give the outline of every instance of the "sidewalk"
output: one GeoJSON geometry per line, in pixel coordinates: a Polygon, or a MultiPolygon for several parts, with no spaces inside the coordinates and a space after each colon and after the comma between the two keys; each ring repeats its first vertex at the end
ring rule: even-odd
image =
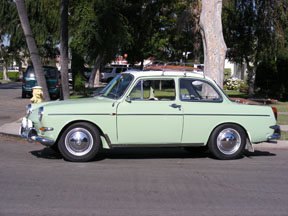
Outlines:
{"type": "MultiPolygon", "coordinates": [[[[0,135],[10,136],[15,137],[22,138],[19,133],[21,124],[21,119],[18,120],[18,121],[10,123],[7,123],[1,126],[0,127],[0,135]]],[[[287,148],[288,150],[288,140],[278,140],[278,141],[274,143],[270,143],[264,142],[259,144],[255,144],[253,145],[255,149],[268,148],[273,148],[282,149],[287,148]]],[[[282,131],[288,131],[288,125],[281,125],[280,127],[282,131]]]]}
{"type": "Polygon", "coordinates": [[[7,123],[1,126],[0,127],[0,134],[8,136],[19,137],[19,138],[21,137],[19,133],[21,124],[21,119],[18,120],[18,121],[10,123],[7,123]]]}

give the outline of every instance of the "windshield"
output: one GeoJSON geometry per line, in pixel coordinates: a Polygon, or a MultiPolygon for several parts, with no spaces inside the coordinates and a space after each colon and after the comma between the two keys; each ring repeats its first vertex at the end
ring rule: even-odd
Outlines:
{"type": "Polygon", "coordinates": [[[101,91],[101,96],[107,97],[115,99],[119,99],[123,95],[133,79],[133,76],[130,74],[119,74],[101,91]]]}

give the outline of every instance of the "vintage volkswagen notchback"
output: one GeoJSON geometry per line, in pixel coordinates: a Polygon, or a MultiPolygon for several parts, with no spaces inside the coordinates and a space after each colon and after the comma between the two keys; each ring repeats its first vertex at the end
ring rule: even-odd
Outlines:
{"type": "Polygon", "coordinates": [[[101,148],[107,149],[129,147],[184,147],[188,150],[195,149],[208,149],[217,159],[235,159],[241,156],[246,146],[251,149],[251,143],[258,143],[280,138],[280,128],[276,124],[277,110],[265,106],[245,105],[232,102],[215,82],[201,73],[174,70],[164,71],[150,70],[148,71],[131,71],[120,74],[111,81],[98,96],[91,98],[51,102],[29,105],[27,115],[22,121],[21,134],[30,141],[37,141],[45,145],[58,148],[64,159],[71,161],[88,161],[94,158],[101,148]]]}

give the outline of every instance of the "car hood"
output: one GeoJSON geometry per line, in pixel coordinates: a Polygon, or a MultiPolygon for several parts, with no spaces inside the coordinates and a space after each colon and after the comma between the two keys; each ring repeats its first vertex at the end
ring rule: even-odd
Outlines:
{"type": "Polygon", "coordinates": [[[50,114],[86,114],[101,113],[105,113],[109,112],[113,109],[115,101],[111,99],[102,97],[92,97],[94,98],[74,99],[59,101],[42,103],[36,106],[33,106],[33,109],[38,108],[42,106],[44,107],[45,113],[50,114]]]}

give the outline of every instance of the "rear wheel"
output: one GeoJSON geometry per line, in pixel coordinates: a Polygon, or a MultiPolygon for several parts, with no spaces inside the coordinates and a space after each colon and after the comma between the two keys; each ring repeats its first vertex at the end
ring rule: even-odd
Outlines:
{"type": "Polygon", "coordinates": [[[224,160],[235,159],[240,157],[243,153],[246,143],[246,134],[242,128],[240,126],[232,124],[225,124],[218,127],[212,132],[208,146],[209,146],[209,149],[214,156],[219,159],[224,160]]]}
{"type": "Polygon", "coordinates": [[[26,94],[22,89],[22,98],[26,98],[26,94]]]}
{"type": "Polygon", "coordinates": [[[59,150],[64,158],[69,161],[76,162],[86,162],[92,160],[96,155],[99,151],[101,145],[101,141],[99,132],[97,128],[89,123],[83,122],[81,123],[76,123],[70,126],[65,130],[60,139],[58,144],[59,150]]]}

